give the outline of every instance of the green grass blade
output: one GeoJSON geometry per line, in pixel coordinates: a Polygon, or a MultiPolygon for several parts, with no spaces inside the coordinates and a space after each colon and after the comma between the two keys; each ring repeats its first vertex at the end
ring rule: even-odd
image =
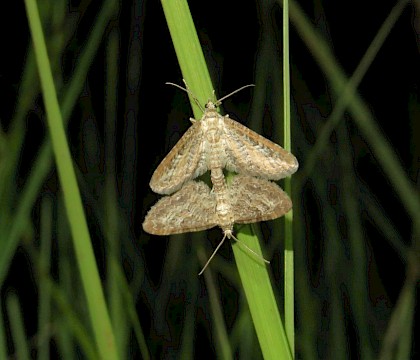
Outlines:
{"type": "MultiPolygon", "coordinates": [[[[266,267],[263,265],[240,246],[234,244],[233,249],[239,272],[248,302],[251,314],[263,354],[266,359],[291,358],[290,351],[266,267]]],[[[205,103],[212,93],[212,87],[209,75],[187,2],[183,0],[163,0],[162,4],[182,73],[188,84],[201,103],[205,103]]],[[[261,255],[258,239],[252,231],[250,226],[242,226],[237,238],[261,255]]],[[[193,103],[195,118],[200,118],[202,114],[193,103]]]]}
{"type": "MultiPolygon", "coordinates": [[[[242,247],[235,244],[233,250],[241,279],[244,288],[262,352],[266,359],[291,358],[283,326],[277,306],[266,267],[258,260],[251,256],[248,251],[244,251],[242,247]]],[[[182,73],[188,84],[199,100],[205,103],[211,94],[212,90],[211,82],[188,6],[187,2],[182,0],[170,1],[165,0],[162,4],[182,73]]],[[[250,226],[243,226],[238,234],[238,239],[257,252],[261,253],[258,239],[251,230],[250,226]]],[[[202,115],[197,112],[197,108],[193,105],[194,113],[197,118],[202,115]]]]}
{"type": "MultiPolygon", "coordinates": [[[[244,290],[246,295],[262,353],[266,359],[292,358],[290,352],[283,326],[277,306],[266,267],[257,260],[239,245],[234,243],[233,250],[244,290]]],[[[187,2],[183,0],[172,1],[164,0],[162,4],[182,73],[191,89],[201,102],[205,103],[213,90],[204,58],[187,2]]],[[[258,239],[252,231],[250,226],[243,226],[238,234],[238,239],[261,255],[258,239]]],[[[201,117],[201,112],[197,114],[197,107],[193,105],[194,113],[197,118],[201,117]]]]}
{"type": "MultiPolygon", "coordinates": [[[[273,290],[267,270],[266,265],[257,259],[239,244],[234,244],[233,248],[238,269],[250,309],[251,314],[263,355],[265,359],[292,359],[292,357],[286,335],[278,309],[273,290]]],[[[262,256],[261,250],[258,239],[255,235],[251,226],[241,228],[241,232],[238,235],[238,239],[258,254],[262,256]]]]}
{"type": "MultiPolygon", "coordinates": [[[[191,90],[197,98],[200,104],[205,104],[212,95],[213,88],[205,60],[188,6],[186,0],[163,0],[162,5],[177,57],[183,76],[191,90]]],[[[200,119],[203,113],[191,98],[190,98],[195,118],[200,119]]]]}
{"type": "MultiPolygon", "coordinates": [[[[294,261],[293,238],[293,211],[289,211],[285,216],[285,235],[284,266],[285,270],[284,279],[285,307],[285,328],[289,345],[293,359],[295,354],[294,347],[295,338],[294,307],[294,261]]],[[[284,148],[291,152],[291,131],[290,122],[291,118],[290,105],[290,75],[289,52],[289,13],[288,0],[283,0],[283,85],[284,115],[283,119],[284,125],[284,148]]],[[[292,197],[291,190],[291,178],[286,178],[284,182],[285,191],[292,197]]]]}
{"type": "Polygon", "coordinates": [[[90,238],[75,174],[58,103],[43,33],[36,3],[34,0],[26,0],[25,4],[36,57],[51,138],[59,176],[64,195],[64,200],[73,240],[76,256],[85,293],[98,351],[103,359],[118,359],[118,355],[107,309],[90,238]]]}

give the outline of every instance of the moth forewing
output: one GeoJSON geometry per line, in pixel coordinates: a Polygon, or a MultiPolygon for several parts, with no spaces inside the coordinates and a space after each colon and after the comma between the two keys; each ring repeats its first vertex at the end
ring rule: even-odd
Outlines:
{"type": "Polygon", "coordinates": [[[224,140],[226,144],[226,168],[231,171],[251,176],[263,178],[269,180],[278,180],[291,175],[298,169],[298,162],[295,156],[277,144],[260,135],[238,122],[227,117],[224,117],[224,140]]]}
{"type": "Polygon", "coordinates": [[[160,194],[170,194],[180,189],[183,184],[207,171],[207,167],[203,159],[203,134],[200,121],[193,124],[171,150],[162,161],[156,169],[153,174],[149,184],[153,191],[160,194]]]}

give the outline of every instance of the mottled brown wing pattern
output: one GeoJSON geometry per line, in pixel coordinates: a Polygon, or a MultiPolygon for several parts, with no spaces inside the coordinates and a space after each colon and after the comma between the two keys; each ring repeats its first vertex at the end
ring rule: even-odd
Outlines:
{"type": "Polygon", "coordinates": [[[161,194],[170,194],[181,188],[184,183],[204,173],[207,169],[207,165],[205,159],[205,150],[203,139],[203,133],[199,120],[190,127],[162,161],[153,174],[149,185],[154,192],[161,194]]]}
{"type": "Polygon", "coordinates": [[[226,168],[231,171],[242,174],[272,180],[278,180],[286,177],[294,173],[298,167],[298,162],[295,156],[281,147],[239,123],[225,116],[224,119],[224,140],[226,143],[226,168]]]}
{"type": "Polygon", "coordinates": [[[275,183],[265,180],[242,175],[239,175],[234,177],[229,187],[230,196],[232,204],[232,209],[235,219],[235,223],[251,223],[275,219],[284,215],[292,208],[292,201],[284,191],[275,183]]]}
{"type": "Polygon", "coordinates": [[[200,181],[189,181],[179,191],[172,195],[164,197],[157,202],[149,211],[143,223],[143,229],[150,234],[159,235],[166,235],[205,230],[213,227],[217,225],[217,216],[215,211],[216,203],[214,195],[206,184],[200,181]]]}

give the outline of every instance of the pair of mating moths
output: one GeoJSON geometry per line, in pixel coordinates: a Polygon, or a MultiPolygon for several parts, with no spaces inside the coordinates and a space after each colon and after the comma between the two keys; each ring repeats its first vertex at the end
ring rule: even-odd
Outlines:
{"type": "MultiPolygon", "coordinates": [[[[234,223],[250,223],[274,219],[282,216],[292,208],[292,202],[285,192],[276,184],[268,180],[278,180],[294,174],[298,167],[297,159],[283,148],[228,117],[220,115],[216,109],[232,93],[214,102],[208,100],[200,122],[190,118],[192,125],[155,170],[150,182],[151,189],[156,193],[170,195],[159,200],[149,211],[143,224],[143,229],[150,234],[166,235],[205,230],[218,225],[223,231],[224,237],[200,273],[201,274],[226,238],[237,240],[232,233],[234,223]],[[209,170],[213,187],[212,191],[204,182],[192,180],[209,170]],[[223,168],[238,174],[227,187],[223,172],[223,168]]],[[[185,89],[170,83],[190,93],[188,87],[185,89]]]]}

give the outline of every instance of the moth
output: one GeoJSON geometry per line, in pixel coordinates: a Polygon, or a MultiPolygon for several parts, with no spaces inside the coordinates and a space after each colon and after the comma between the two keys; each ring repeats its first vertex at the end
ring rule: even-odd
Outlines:
{"type": "MultiPolygon", "coordinates": [[[[218,100],[208,101],[203,110],[203,115],[200,121],[191,118],[192,125],[162,161],[153,174],[149,185],[153,191],[160,194],[171,194],[181,188],[183,184],[201,175],[207,171],[218,167],[249,176],[270,180],[278,180],[294,174],[298,167],[298,162],[295,156],[278,145],[260,135],[234,120],[230,119],[228,115],[223,116],[216,112],[223,100],[246,87],[251,85],[247,85],[218,100]]],[[[177,87],[191,94],[197,103],[198,102],[187,87],[185,89],[175,84],[166,83],[177,87]]]]}
{"type": "MultiPolygon", "coordinates": [[[[266,180],[243,175],[236,175],[228,187],[224,186],[220,182],[220,188],[214,187],[211,191],[208,185],[201,181],[189,181],[178,191],[170,196],[166,196],[159,200],[148,212],[143,223],[143,229],[150,234],[159,235],[168,235],[205,230],[217,226],[222,229],[224,236],[204,267],[199,274],[201,275],[226,238],[238,241],[233,234],[233,224],[244,224],[275,219],[284,215],[292,208],[292,201],[288,196],[277,184],[266,180]]],[[[248,248],[252,252],[259,257],[255,252],[248,248]]]]}

